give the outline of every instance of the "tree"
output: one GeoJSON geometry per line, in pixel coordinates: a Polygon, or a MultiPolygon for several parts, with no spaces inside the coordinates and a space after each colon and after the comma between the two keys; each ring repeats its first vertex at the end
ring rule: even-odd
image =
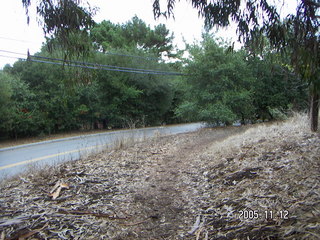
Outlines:
{"type": "Polygon", "coordinates": [[[254,87],[253,86],[254,92],[253,96],[257,117],[262,120],[267,119],[274,119],[276,116],[272,113],[280,111],[284,114],[291,110],[295,110],[299,111],[307,109],[307,103],[308,99],[307,95],[307,84],[292,71],[288,67],[288,65],[284,63],[288,61],[275,53],[270,52],[266,52],[260,57],[249,56],[247,61],[249,67],[252,71],[253,75],[256,79],[254,87]]]}
{"type": "Polygon", "coordinates": [[[205,33],[203,41],[199,44],[189,45],[187,49],[189,53],[190,57],[184,62],[187,75],[183,84],[179,87],[184,90],[184,101],[180,102],[175,111],[177,117],[181,119],[185,119],[189,121],[204,121],[215,124],[230,124],[237,120],[243,123],[254,121],[258,119],[267,120],[272,120],[283,116],[292,109],[305,109],[304,103],[307,99],[305,90],[306,84],[291,71],[287,67],[284,63],[285,61],[279,54],[273,53],[264,53],[262,56],[256,57],[249,55],[245,50],[234,51],[230,51],[229,44],[220,41],[214,40],[211,35],[205,33]]]}
{"type": "MultiPolygon", "coordinates": [[[[73,56],[88,55],[90,48],[90,42],[88,34],[89,29],[95,24],[93,17],[96,11],[96,8],[91,8],[88,2],[80,0],[42,0],[37,2],[37,13],[39,17],[38,21],[42,28],[47,39],[48,50],[51,52],[57,47],[63,50],[65,59],[73,56]]],[[[31,0],[22,0],[22,3],[26,10],[27,21],[29,24],[29,16],[28,11],[31,5],[31,0]]]]}
{"type": "Polygon", "coordinates": [[[160,24],[151,29],[149,25],[148,27],[145,22],[136,16],[135,15],[132,19],[124,24],[114,24],[109,21],[105,21],[105,20],[100,23],[95,25],[91,31],[90,34],[96,48],[104,52],[109,51],[112,49],[124,49],[129,50],[133,48],[138,48],[142,49],[146,52],[156,56],[160,58],[163,53],[170,57],[174,55],[172,54],[173,48],[172,42],[173,38],[173,34],[168,30],[164,24],[160,24]]]}
{"type": "MultiPolygon", "coordinates": [[[[165,114],[171,106],[174,90],[171,86],[169,81],[168,76],[163,76],[156,74],[144,74],[117,72],[109,72],[102,70],[98,70],[96,78],[100,86],[101,98],[104,103],[103,114],[104,118],[114,127],[123,127],[129,122],[135,122],[141,125],[151,125],[158,124],[162,122],[165,114]]],[[[166,71],[170,70],[167,64],[158,62],[156,56],[144,53],[143,49],[133,49],[127,48],[131,50],[126,50],[112,49],[113,54],[109,55],[101,53],[96,53],[93,57],[93,61],[103,64],[114,65],[119,65],[137,69],[152,69],[160,71],[166,71]]]]}
{"type": "Polygon", "coordinates": [[[252,90],[254,85],[254,79],[251,71],[245,61],[245,55],[242,51],[236,52],[228,52],[223,43],[218,44],[210,35],[205,35],[203,40],[200,46],[197,45],[189,46],[189,51],[191,58],[186,63],[187,82],[190,86],[186,93],[186,101],[181,104],[176,111],[176,115],[192,120],[200,120],[219,125],[224,124],[230,125],[236,120],[240,120],[244,123],[254,117],[253,96],[252,90]]]}
{"type": "Polygon", "coordinates": [[[4,133],[5,136],[8,135],[16,138],[22,136],[29,136],[33,135],[37,132],[42,121],[42,117],[41,117],[35,94],[29,89],[28,85],[24,82],[18,77],[9,74],[5,72],[0,74],[0,78],[1,88],[4,87],[5,92],[0,99],[1,103],[0,108],[1,115],[0,120],[0,132],[4,133]]]}
{"type": "MultiPolygon", "coordinates": [[[[40,135],[73,130],[107,127],[126,127],[132,123],[138,126],[159,124],[165,121],[167,112],[171,109],[174,90],[170,82],[175,76],[162,76],[160,71],[167,72],[171,70],[169,65],[161,61],[157,54],[151,50],[157,46],[152,44],[148,35],[154,31],[135,18],[134,24],[119,25],[104,21],[94,32],[98,42],[112,52],[106,53],[95,51],[90,51],[85,64],[77,61],[76,66],[81,64],[83,68],[75,68],[68,64],[77,59],[72,57],[64,67],[54,64],[59,63],[64,53],[62,48],[57,48],[50,52],[44,44],[40,52],[30,57],[31,60],[44,59],[48,63],[43,63],[31,61],[18,61],[12,66],[5,66],[4,80],[1,86],[5,93],[0,98],[0,113],[4,113],[0,128],[7,135],[19,137],[23,136],[40,135]],[[104,69],[87,69],[93,65],[89,63],[96,63],[98,68],[101,64],[113,71],[108,71],[104,69]],[[147,36],[139,36],[140,28],[147,30],[147,36]],[[124,32],[132,34],[131,38],[124,38],[124,32]],[[142,74],[145,69],[155,74],[142,74]],[[119,40],[114,46],[115,40],[119,35],[119,40]],[[10,114],[6,114],[10,108],[10,114]],[[104,32],[104,28],[109,30],[104,32]]],[[[163,36],[167,36],[167,32],[165,31],[163,36]]],[[[163,42],[165,47],[167,42],[163,42]]]]}
{"type": "Polygon", "coordinates": [[[10,126],[10,117],[12,109],[11,103],[12,89],[10,82],[10,76],[9,76],[1,71],[0,72],[0,130],[2,137],[7,130],[10,126]]]}
{"type": "MultiPolygon", "coordinates": [[[[286,21],[282,21],[277,7],[273,5],[266,0],[249,0],[245,1],[235,0],[228,0],[220,1],[216,0],[210,1],[205,1],[191,0],[192,6],[198,10],[199,15],[204,16],[206,28],[211,28],[215,26],[225,27],[230,25],[233,21],[237,26],[237,31],[239,39],[250,45],[251,49],[257,52],[264,46],[264,36],[266,36],[272,47],[279,51],[284,52],[290,55],[292,65],[295,67],[295,71],[304,79],[308,82],[310,91],[310,107],[311,131],[317,131],[318,125],[320,86],[320,48],[319,23],[320,19],[319,12],[320,5],[318,0],[300,0],[295,14],[289,14],[286,21]]],[[[154,0],[153,5],[154,16],[158,17],[162,15],[169,17],[173,15],[176,0],[167,0],[167,6],[165,11],[161,11],[160,0],[154,0]]]]}

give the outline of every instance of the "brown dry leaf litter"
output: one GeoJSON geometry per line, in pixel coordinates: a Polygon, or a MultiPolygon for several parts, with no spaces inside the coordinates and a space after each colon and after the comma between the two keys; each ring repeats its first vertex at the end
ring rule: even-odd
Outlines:
{"type": "Polygon", "coordinates": [[[49,169],[9,181],[1,186],[0,207],[0,239],[70,239],[320,239],[320,194],[319,190],[320,176],[320,145],[319,134],[312,134],[303,126],[306,120],[304,116],[296,116],[293,120],[278,125],[206,129],[193,133],[158,138],[139,143],[125,149],[102,153],[84,160],[67,163],[55,169],[49,169]],[[52,195],[60,188],[59,193],[55,200],[52,195]]]}

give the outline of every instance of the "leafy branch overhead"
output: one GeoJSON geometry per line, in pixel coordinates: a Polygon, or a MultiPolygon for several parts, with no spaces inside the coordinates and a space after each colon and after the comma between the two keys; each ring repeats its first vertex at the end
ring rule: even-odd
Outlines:
{"type": "MultiPolygon", "coordinates": [[[[204,0],[192,0],[191,3],[194,8],[198,10],[198,15],[203,17],[205,20],[205,24],[207,28],[211,28],[215,26],[225,27],[229,26],[231,22],[235,22],[238,24],[237,29],[240,38],[244,39],[244,40],[248,38],[250,33],[250,28],[254,28],[260,24],[260,19],[267,17],[271,22],[275,22],[279,19],[279,15],[275,7],[268,4],[266,0],[255,1],[251,0],[247,1],[241,3],[241,0],[208,1],[204,0]]],[[[170,17],[174,17],[174,9],[176,0],[167,0],[167,5],[165,11],[161,11],[161,6],[159,0],[154,0],[153,6],[154,10],[154,14],[157,19],[161,16],[170,17]]]]}
{"type": "MultiPolygon", "coordinates": [[[[281,19],[280,12],[276,6],[266,0],[249,0],[245,1],[237,0],[212,1],[198,0],[192,0],[191,3],[194,8],[198,10],[198,14],[204,18],[206,27],[210,29],[214,27],[226,27],[233,23],[237,24],[237,32],[239,39],[246,43],[259,43],[260,49],[257,48],[252,50],[261,50],[262,44],[265,39],[261,38],[261,35],[266,36],[274,48],[281,50],[288,50],[288,47],[294,49],[298,48],[299,51],[295,52],[293,57],[297,58],[301,55],[298,54],[302,47],[310,53],[319,55],[319,22],[320,18],[319,11],[320,6],[319,1],[314,0],[300,1],[295,14],[289,14],[284,21],[281,19]]],[[[166,11],[162,12],[159,0],[154,0],[154,14],[157,19],[162,15],[169,17],[174,15],[174,9],[176,0],[167,0],[167,7],[166,11]]],[[[284,1],[277,0],[277,4],[283,5],[284,1]]]]}
{"type": "MultiPolygon", "coordinates": [[[[61,48],[65,53],[65,58],[74,56],[87,55],[90,49],[90,43],[88,34],[88,30],[93,27],[95,23],[93,17],[97,9],[95,8],[91,8],[89,4],[81,0],[64,0],[60,1],[56,0],[44,0],[42,1],[38,1],[36,8],[38,16],[38,20],[48,41],[48,48],[51,53],[54,48],[61,48]]],[[[27,16],[27,22],[29,23],[30,19],[29,14],[29,9],[31,5],[31,0],[22,0],[23,6],[25,7],[27,16]]]]}

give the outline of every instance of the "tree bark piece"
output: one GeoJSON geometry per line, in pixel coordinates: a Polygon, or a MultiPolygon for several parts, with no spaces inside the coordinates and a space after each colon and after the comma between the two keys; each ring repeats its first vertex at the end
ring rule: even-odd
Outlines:
{"type": "Polygon", "coordinates": [[[318,125],[319,107],[319,102],[320,96],[318,92],[314,91],[311,95],[310,112],[311,127],[311,131],[316,132],[318,129],[318,125]]]}

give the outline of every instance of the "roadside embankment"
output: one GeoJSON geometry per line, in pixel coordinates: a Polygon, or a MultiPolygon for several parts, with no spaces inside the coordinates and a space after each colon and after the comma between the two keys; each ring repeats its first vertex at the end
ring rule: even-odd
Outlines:
{"type": "Polygon", "coordinates": [[[202,129],[196,132],[154,138],[110,151],[106,151],[90,157],[39,171],[32,171],[28,174],[19,176],[1,185],[0,208],[0,239],[100,239],[319,239],[320,233],[320,158],[320,142],[319,133],[311,133],[306,126],[306,116],[298,115],[286,122],[273,124],[209,129],[202,129]]]}

